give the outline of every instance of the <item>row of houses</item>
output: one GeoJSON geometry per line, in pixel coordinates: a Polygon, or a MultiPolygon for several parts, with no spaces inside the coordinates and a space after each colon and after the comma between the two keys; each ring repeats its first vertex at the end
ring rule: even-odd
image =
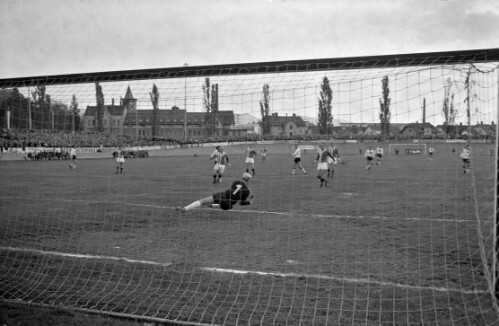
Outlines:
{"type": "MultiPolygon", "coordinates": [[[[242,119],[232,111],[219,111],[214,117],[215,121],[212,123],[213,116],[203,112],[188,112],[175,106],[170,109],[157,111],[157,136],[168,138],[201,138],[209,135],[216,136],[242,136],[250,134],[261,134],[261,127],[256,118],[251,121],[242,119]]],[[[119,104],[115,104],[113,99],[111,105],[105,105],[103,117],[104,132],[111,134],[134,136],[153,136],[153,123],[154,115],[153,110],[136,110],[137,102],[128,86],[125,96],[121,98],[119,104]]],[[[437,126],[424,122],[425,123],[390,124],[390,136],[404,138],[458,138],[462,137],[495,138],[496,128],[495,124],[478,124],[470,127],[462,125],[452,126],[441,125],[437,126]]],[[[280,116],[275,112],[269,117],[270,131],[271,136],[319,135],[318,127],[306,121],[301,117],[294,114],[290,116],[280,116]]],[[[331,137],[342,139],[375,138],[381,136],[381,124],[341,123],[333,127],[331,137]]],[[[88,132],[97,131],[97,106],[87,106],[82,118],[83,129],[88,132]]]]}
{"type": "MultiPolygon", "coordinates": [[[[444,138],[462,138],[466,137],[479,138],[495,138],[496,132],[496,126],[493,121],[491,124],[480,123],[471,126],[463,125],[440,125],[434,126],[429,122],[419,123],[409,123],[405,124],[397,123],[390,125],[390,137],[395,138],[421,139],[444,138]]],[[[348,123],[333,127],[333,134],[335,138],[376,138],[382,135],[381,124],[356,124],[348,123]]]]}

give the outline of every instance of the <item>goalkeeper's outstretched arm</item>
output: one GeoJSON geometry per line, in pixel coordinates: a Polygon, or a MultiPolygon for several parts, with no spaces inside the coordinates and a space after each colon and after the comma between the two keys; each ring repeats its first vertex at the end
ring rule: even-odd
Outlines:
{"type": "Polygon", "coordinates": [[[241,200],[240,203],[241,206],[246,206],[252,204],[255,198],[255,196],[252,192],[245,200],[241,200]]]}

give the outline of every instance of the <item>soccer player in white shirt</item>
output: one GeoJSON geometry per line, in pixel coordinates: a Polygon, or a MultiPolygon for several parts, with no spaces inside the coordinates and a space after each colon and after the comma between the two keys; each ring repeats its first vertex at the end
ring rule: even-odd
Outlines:
{"type": "Polygon", "coordinates": [[[364,156],[366,159],[366,169],[369,170],[371,169],[373,158],[374,160],[375,151],[373,150],[371,144],[368,149],[365,152],[364,156]]]}
{"type": "Polygon", "coordinates": [[[71,170],[76,168],[77,158],[76,153],[76,149],[74,145],[70,150],[70,156],[71,162],[69,166],[71,170]]]}
{"type": "Polygon", "coordinates": [[[307,174],[307,172],[303,167],[301,164],[301,149],[300,149],[298,144],[295,144],[295,151],[291,154],[294,158],[294,164],[291,175],[292,174],[293,176],[295,173],[296,167],[300,168],[304,174],[307,174]]]}
{"type": "Polygon", "coordinates": [[[317,178],[319,178],[320,182],[320,187],[324,187],[323,186],[327,187],[328,182],[326,178],[326,177],[328,173],[328,159],[332,159],[334,163],[336,160],[331,153],[327,150],[325,150],[325,148],[324,144],[320,144],[319,148],[315,162],[318,162],[317,169],[317,178]]]}
{"type": "Polygon", "coordinates": [[[435,152],[435,148],[431,146],[430,146],[428,150],[428,155],[429,153],[428,160],[432,160],[434,152],[435,152]]]}
{"type": "Polygon", "coordinates": [[[262,163],[266,161],[266,158],[268,150],[264,145],[262,149],[261,147],[261,157],[262,163]]]}
{"type": "Polygon", "coordinates": [[[226,162],[230,167],[229,159],[227,155],[224,151],[222,147],[218,146],[217,146],[215,151],[211,154],[209,160],[215,159],[215,164],[213,170],[214,171],[213,178],[213,183],[221,183],[224,171],[225,171],[225,166],[226,162]]]}
{"type": "Polygon", "coordinates": [[[466,144],[461,153],[460,156],[462,158],[463,164],[463,173],[465,174],[469,174],[470,172],[470,166],[471,154],[471,150],[469,146],[469,144],[466,144]]]}
{"type": "Polygon", "coordinates": [[[254,159],[257,154],[256,150],[250,145],[246,150],[245,152],[246,156],[245,162],[246,166],[246,173],[249,173],[251,168],[253,178],[255,175],[255,170],[254,163],[255,163],[254,159]]]}
{"type": "Polygon", "coordinates": [[[116,174],[120,173],[121,175],[123,171],[123,165],[125,161],[125,153],[121,146],[120,148],[119,146],[117,153],[116,160],[116,174]]]}
{"type": "Polygon", "coordinates": [[[378,146],[375,151],[376,157],[376,165],[380,165],[381,164],[381,160],[383,156],[383,148],[382,148],[378,146]]]}

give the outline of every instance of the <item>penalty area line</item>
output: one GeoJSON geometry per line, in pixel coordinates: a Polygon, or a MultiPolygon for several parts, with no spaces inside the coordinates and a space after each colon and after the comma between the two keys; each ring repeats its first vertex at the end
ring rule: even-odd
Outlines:
{"type": "Polygon", "coordinates": [[[229,273],[242,275],[251,274],[266,276],[272,276],[294,278],[301,278],[325,280],[331,280],[345,283],[368,284],[374,284],[386,287],[396,287],[406,289],[410,289],[420,291],[425,290],[449,293],[450,292],[455,292],[465,294],[484,294],[489,292],[485,290],[468,290],[456,288],[448,288],[428,286],[420,286],[414,285],[380,281],[376,280],[361,278],[354,278],[331,276],[327,275],[313,274],[283,273],[239,270],[219,268],[206,267],[202,270],[221,273],[229,273]]]}
{"type": "MultiPolygon", "coordinates": [[[[364,219],[387,220],[403,220],[416,222],[419,221],[446,222],[460,223],[475,222],[475,220],[469,220],[455,219],[457,220],[449,219],[433,219],[427,218],[405,217],[398,217],[378,216],[348,215],[326,214],[302,214],[309,217],[327,218],[348,219],[364,219]]],[[[233,209],[232,212],[245,213],[263,214],[278,215],[289,216],[300,215],[300,213],[294,213],[282,212],[270,211],[248,210],[241,210],[233,209]]],[[[209,210],[208,208],[204,210],[209,210]]]]}
{"type": "MultiPolygon", "coordinates": [[[[349,215],[327,214],[310,214],[294,212],[292,213],[288,212],[268,211],[244,209],[244,210],[233,209],[228,212],[233,212],[251,214],[291,216],[299,215],[303,215],[308,217],[321,218],[352,219],[363,219],[384,220],[388,221],[393,220],[401,220],[415,222],[421,221],[430,222],[462,223],[476,222],[476,219],[465,220],[467,219],[434,219],[428,218],[406,217],[395,217],[381,216],[349,215]]],[[[146,204],[121,201],[84,200],[80,199],[58,199],[59,202],[63,201],[66,202],[83,202],[99,204],[122,205],[132,206],[175,210],[175,207],[162,205],[146,204]]],[[[198,211],[213,211],[213,208],[199,208],[198,211]]]]}
{"type": "Polygon", "coordinates": [[[21,248],[9,247],[5,247],[1,246],[0,250],[5,251],[22,252],[38,254],[72,258],[87,259],[98,259],[102,260],[123,261],[130,263],[142,264],[151,265],[156,265],[166,267],[173,265],[172,263],[163,263],[151,261],[139,260],[130,259],[125,257],[105,256],[98,255],[80,254],[68,253],[52,251],[48,251],[36,249],[21,248]]]}

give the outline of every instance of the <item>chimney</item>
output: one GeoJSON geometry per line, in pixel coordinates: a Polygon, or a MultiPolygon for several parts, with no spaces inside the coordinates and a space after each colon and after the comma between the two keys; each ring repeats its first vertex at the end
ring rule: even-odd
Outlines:
{"type": "Polygon", "coordinates": [[[114,108],[114,98],[112,98],[112,105],[114,108]]]}

